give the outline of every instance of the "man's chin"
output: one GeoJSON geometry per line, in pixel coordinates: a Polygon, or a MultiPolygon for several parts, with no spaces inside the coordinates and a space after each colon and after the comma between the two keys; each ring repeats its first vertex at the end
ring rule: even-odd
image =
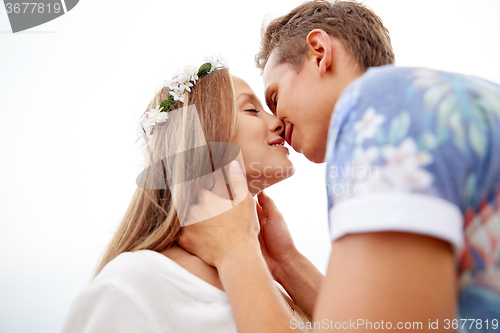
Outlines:
{"type": "Polygon", "coordinates": [[[304,149],[301,153],[311,162],[319,164],[324,162],[325,156],[325,150],[320,150],[316,148],[317,149],[304,149]]]}

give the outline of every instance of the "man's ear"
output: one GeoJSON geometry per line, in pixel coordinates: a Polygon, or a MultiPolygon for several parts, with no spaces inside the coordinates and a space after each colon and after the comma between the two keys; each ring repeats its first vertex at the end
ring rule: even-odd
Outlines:
{"type": "Polygon", "coordinates": [[[308,35],[306,39],[307,41],[307,47],[308,59],[312,59],[315,63],[318,68],[320,76],[324,75],[325,72],[329,69],[333,62],[332,55],[332,47],[330,37],[324,30],[318,29],[313,29],[308,35]]]}

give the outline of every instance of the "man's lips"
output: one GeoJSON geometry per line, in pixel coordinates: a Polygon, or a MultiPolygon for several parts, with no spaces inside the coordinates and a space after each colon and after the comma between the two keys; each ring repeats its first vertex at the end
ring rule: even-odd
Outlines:
{"type": "Polygon", "coordinates": [[[293,147],[292,144],[292,136],[293,126],[291,123],[286,129],[285,138],[286,142],[291,146],[293,147]]]}

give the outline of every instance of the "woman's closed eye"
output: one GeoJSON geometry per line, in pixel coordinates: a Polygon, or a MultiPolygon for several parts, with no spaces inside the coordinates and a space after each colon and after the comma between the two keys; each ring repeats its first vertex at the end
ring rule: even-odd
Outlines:
{"type": "Polygon", "coordinates": [[[257,114],[261,111],[254,109],[249,109],[245,110],[247,112],[251,112],[257,114]]]}

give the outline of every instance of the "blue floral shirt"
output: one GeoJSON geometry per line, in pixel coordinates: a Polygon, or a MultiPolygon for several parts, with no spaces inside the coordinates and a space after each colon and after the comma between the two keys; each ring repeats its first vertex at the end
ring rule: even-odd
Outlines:
{"type": "Polygon", "coordinates": [[[457,257],[457,273],[459,281],[459,318],[482,319],[470,327],[458,321],[458,331],[469,332],[500,331],[500,86],[479,78],[421,68],[404,68],[389,65],[370,69],[346,89],[338,100],[330,125],[326,158],[329,219],[331,238],[335,240],[349,233],[381,231],[398,231],[424,234],[451,242],[457,257]]]}

